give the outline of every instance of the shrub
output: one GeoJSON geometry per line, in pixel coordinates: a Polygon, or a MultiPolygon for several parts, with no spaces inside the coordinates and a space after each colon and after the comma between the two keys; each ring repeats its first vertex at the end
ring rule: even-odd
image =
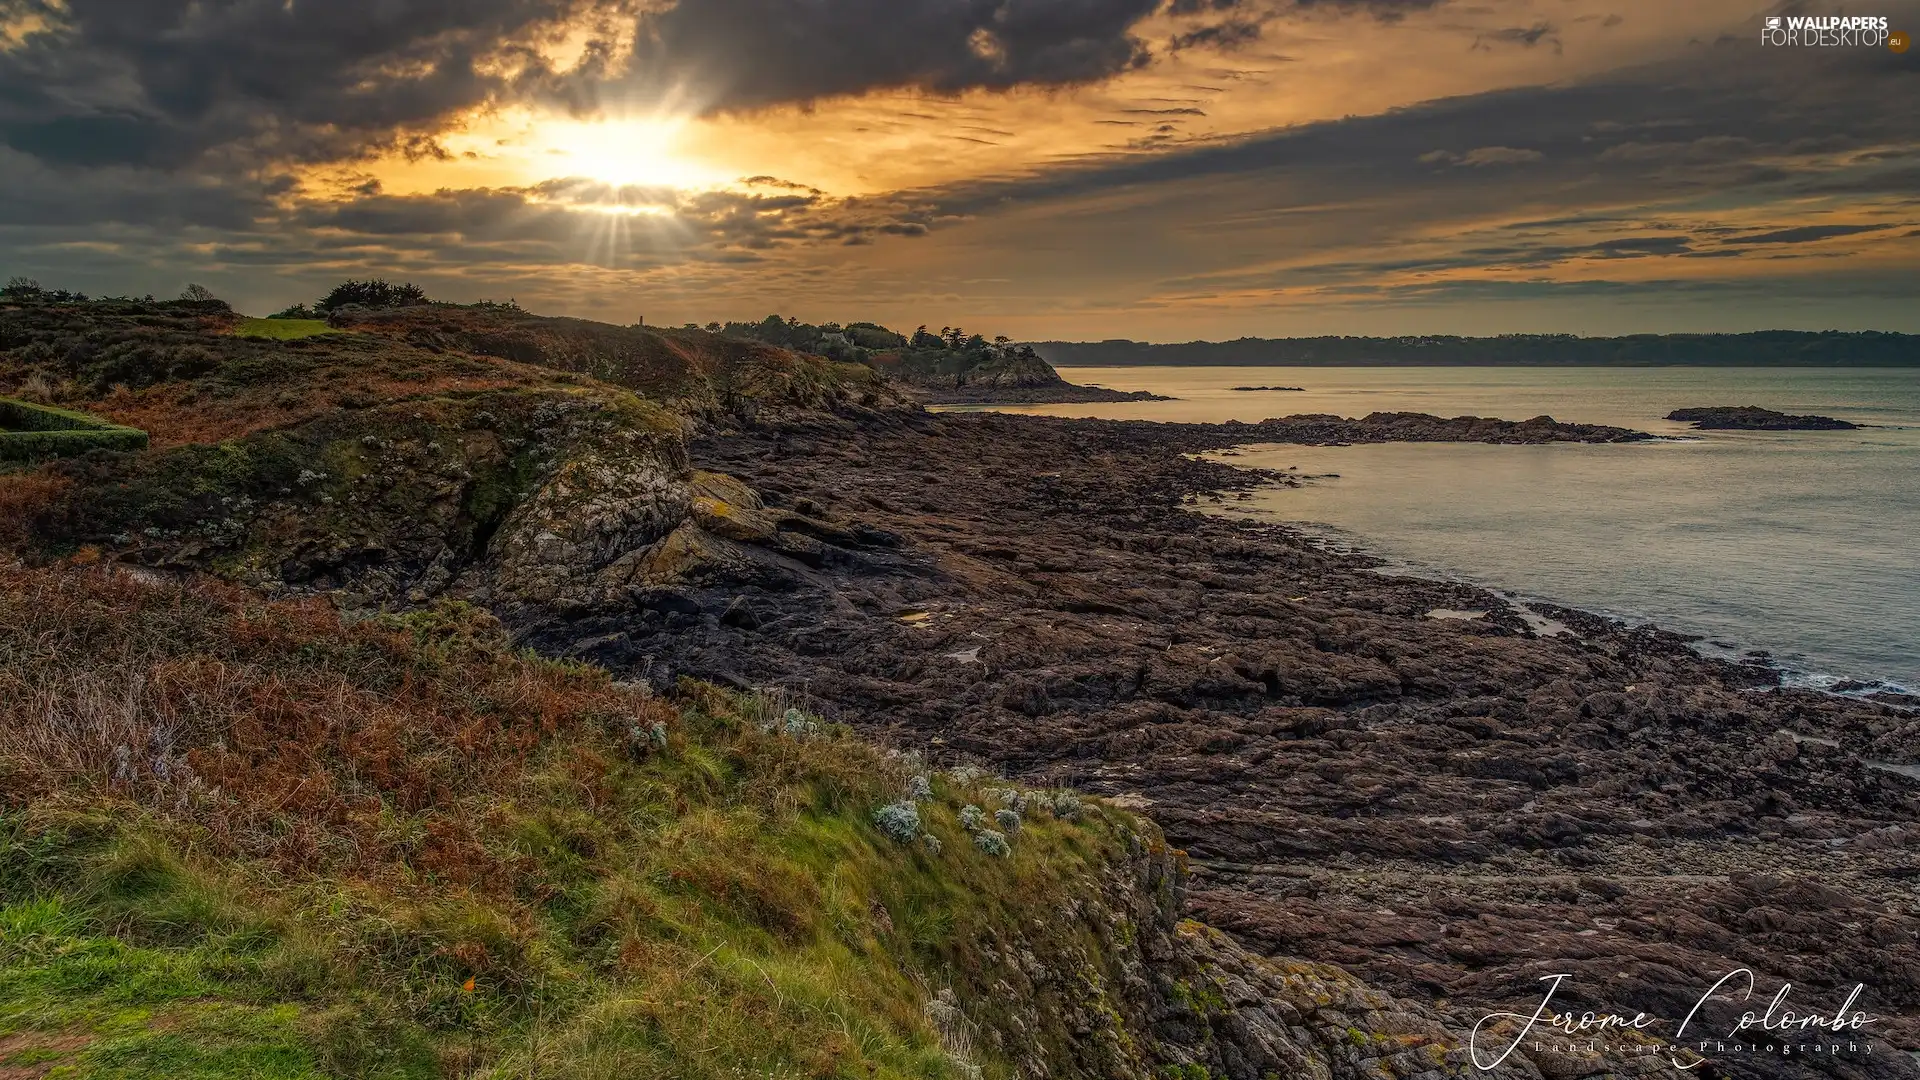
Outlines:
{"type": "Polygon", "coordinates": [[[940,855],[943,849],[943,844],[937,836],[931,833],[926,833],[921,836],[921,840],[929,855],[936,857],[940,855]]]}
{"type": "Polygon", "coordinates": [[[783,719],[785,732],[789,737],[798,738],[803,738],[817,733],[820,725],[809,719],[798,708],[788,708],[785,713],[783,719]]]}
{"type": "Polygon", "coordinates": [[[0,461],[18,461],[77,455],[96,449],[135,451],[145,449],[149,440],[146,432],[122,426],[82,413],[0,398],[0,461]]]}
{"type": "Polygon", "coordinates": [[[1021,815],[1016,811],[1009,809],[1000,809],[995,812],[994,819],[1000,830],[1009,835],[1015,834],[1019,831],[1022,821],[1021,815]]]}
{"type": "Polygon", "coordinates": [[[873,813],[872,818],[877,827],[890,838],[902,844],[910,843],[919,835],[921,822],[919,814],[913,803],[904,801],[881,807],[873,813]]]}
{"type": "Polygon", "coordinates": [[[1050,811],[1056,818],[1071,822],[1077,822],[1082,817],[1083,805],[1078,795],[1070,791],[1055,792],[1049,803],[1050,811]]]}
{"type": "Polygon", "coordinates": [[[429,302],[423,290],[410,283],[397,285],[383,280],[349,280],[336,287],[315,305],[324,312],[347,306],[382,308],[420,306],[429,302]]]}
{"type": "Polygon", "coordinates": [[[916,775],[909,778],[907,785],[907,792],[910,799],[916,802],[927,801],[933,799],[933,792],[929,778],[923,775],[916,775]]]}
{"type": "Polygon", "coordinates": [[[314,320],[324,318],[324,312],[303,303],[298,303],[266,317],[269,319],[280,320],[314,320]]]}
{"type": "Polygon", "coordinates": [[[984,827],[986,819],[985,812],[976,805],[968,804],[961,809],[958,816],[961,825],[970,832],[978,830],[984,827]]]}
{"type": "Polygon", "coordinates": [[[976,847],[983,852],[991,856],[1004,858],[1011,855],[1011,846],[1006,836],[994,830],[983,829],[973,834],[973,840],[976,847]]]}

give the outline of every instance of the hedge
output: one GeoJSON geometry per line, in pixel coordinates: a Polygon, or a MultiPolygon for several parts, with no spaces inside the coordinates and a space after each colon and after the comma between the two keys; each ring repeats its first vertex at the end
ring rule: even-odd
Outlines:
{"type": "Polygon", "coordinates": [[[146,432],[82,413],[49,407],[11,399],[0,399],[0,460],[28,460],[43,457],[73,456],[97,449],[133,451],[146,449],[149,440],[146,432]]]}

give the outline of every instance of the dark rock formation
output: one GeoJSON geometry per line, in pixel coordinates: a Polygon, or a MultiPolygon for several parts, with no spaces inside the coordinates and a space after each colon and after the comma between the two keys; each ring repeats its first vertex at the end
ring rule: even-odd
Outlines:
{"type": "Polygon", "coordinates": [[[1696,429],[1729,430],[1853,430],[1860,426],[1850,422],[1818,415],[1791,415],[1754,406],[1738,407],[1714,407],[1681,409],[1671,412],[1665,419],[1680,422],[1691,422],[1696,429]]]}
{"type": "Polygon", "coordinates": [[[929,405],[1049,404],[1166,400],[1173,399],[1147,391],[1123,391],[1056,380],[1049,383],[1025,384],[1002,384],[975,382],[954,383],[926,382],[913,384],[929,405]]]}
{"type": "Polygon", "coordinates": [[[1304,392],[1304,388],[1288,386],[1237,386],[1229,388],[1233,391],[1244,392],[1271,391],[1283,391],[1304,392]]]}

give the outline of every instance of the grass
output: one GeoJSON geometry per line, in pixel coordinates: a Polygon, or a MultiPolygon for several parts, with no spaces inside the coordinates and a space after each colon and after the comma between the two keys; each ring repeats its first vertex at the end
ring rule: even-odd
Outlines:
{"type": "Polygon", "coordinates": [[[233,334],[238,337],[278,340],[294,340],[341,332],[328,325],[325,320],[298,319],[243,318],[234,326],[233,334]]]}
{"type": "Polygon", "coordinates": [[[57,1066],[71,1077],[1009,1077],[1015,1054],[1049,1059],[1055,1076],[1084,1075],[1057,1019],[968,1047],[973,1029],[1015,1032],[1006,1017],[1062,992],[1079,1002],[1117,980],[1103,912],[1083,903],[1139,837],[1137,822],[1094,802],[1077,821],[1031,812],[1008,859],[978,852],[957,820],[958,807],[1004,798],[965,776],[937,775],[920,815],[942,850],[887,840],[870,820],[875,807],[900,799],[915,765],[824,727],[788,734],[783,701],[688,683],[668,699],[613,682],[602,670],[517,655],[488,616],[460,606],[345,623],[323,603],[271,603],[220,584],[152,585],[104,568],[0,566],[0,1070],[57,1066]],[[1002,990],[1021,953],[1060,973],[1056,987],[1013,1001],[1002,990]],[[928,1004],[936,988],[952,990],[968,1017],[958,1021],[928,1004]]]}

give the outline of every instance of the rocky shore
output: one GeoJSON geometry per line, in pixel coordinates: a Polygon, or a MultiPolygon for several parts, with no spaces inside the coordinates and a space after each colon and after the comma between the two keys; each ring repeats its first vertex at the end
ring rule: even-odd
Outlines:
{"type": "MultiPolygon", "coordinates": [[[[524,640],[665,680],[683,672],[748,685],[784,684],[843,721],[947,760],[983,760],[1031,781],[1077,786],[1146,810],[1194,860],[1194,912],[1268,955],[1338,963],[1381,989],[1462,1017],[1537,1005],[1544,975],[1571,974],[1556,1000],[1565,1006],[1680,1018],[1724,974],[1751,968],[1763,1001],[1787,981],[1804,1006],[1834,1009],[1859,982],[1882,1050],[1866,1058],[1724,1054],[1713,1068],[1734,1076],[1914,1076],[1903,1048],[1920,1046],[1920,917],[1910,883],[1920,876],[1920,784],[1911,777],[1920,718],[1908,699],[1868,703],[1773,687],[1767,669],[1702,658],[1674,635],[1559,610],[1571,633],[1542,638],[1497,597],[1466,585],[1380,576],[1365,558],[1328,553],[1281,527],[1220,520],[1191,512],[1281,478],[1194,459],[1191,452],[1249,441],[1353,442],[1394,437],[1611,441],[1639,436],[1613,429],[1478,420],[1293,418],[1256,425],[1181,426],[974,414],[883,418],[714,433],[692,444],[695,465],[739,478],[765,502],[761,518],[655,587],[638,612],[523,624],[524,640]],[[1472,621],[1427,618],[1436,609],[1486,612],[1472,621]]],[[[1619,1062],[1589,1061],[1566,1076],[1617,1069],[1619,1062]]]]}
{"type": "MultiPolygon", "coordinates": [[[[1749,969],[1755,989],[1709,1002],[1695,1022],[1722,1036],[1791,982],[1788,1010],[1832,1016],[1858,984],[1873,1054],[1799,1053],[1819,1030],[1758,1031],[1771,1050],[1711,1054],[1703,1076],[1911,1077],[1920,1040],[1920,700],[1887,692],[1870,701],[1783,688],[1768,666],[1704,658],[1673,634],[1558,608],[1523,612],[1475,586],[1386,576],[1365,557],[1328,551],[1284,527],[1204,512],[1298,480],[1205,457],[1242,444],[1425,441],[1614,443],[1651,436],[1602,425],[1395,413],[1185,425],[924,411],[876,370],[757,345],[460,307],[362,319],[340,334],[278,344],[239,339],[212,315],[120,302],[1,311],[0,385],[54,387],[68,404],[151,433],[148,452],[90,455],[7,477],[0,538],[37,566],[119,565],[140,582],[213,575],[271,597],[315,598],[352,613],[433,616],[459,600],[497,616],[524,648],[605,665],[628,691],[693,677],[789,703],[948,768],[978,762],[1032,788],[1072,787],[1147,813],[1181,854],[1148,830],[1074,912],[1023,910],[964,966],[1008,1059],[1044,1026],[1063,1049],[1018,1068],[1022,1077],[1287,1076],[1424,1080],[1476,1074],[1462,1042],[1490,1010],[1534,1011],[1547,976],[1565,975],[1555,1006],[1658,1018],[1667,1037],[1716,981],[1749,969]],[[1094,982],[1071,958],[1082,944],[1119,964],[1094,982]],[[1093,941],[1046,932],[1074,917],[1098,929],[1093,941]]],[[[1522,1050],[1494,1075],[1550,1079],[1664,1073],[1674,1066],[1611,1041],[1604,1050],[1522,1050]]]]}
{"type": "Polygon", "coordinates": [[[1855,430],[1859,425],[1834,418],[1816,415],[1794,415],[1753,406],[1689,408],[1672,411],[1666,418],[1672,421],[1693,423],[1694,428],[1704,430],[1855,430]]]}
{"type": "Polygon", "coordinates": [[[1059,382],[1042,385],[998,385],[983,383],[968,383],[956,385],[925,385],[918,387],[929,405],[963,405],[1047,404],[1098,403],[1134,401],[1161,401],[1173,399],[1147,391],[1123,391],[1095,386],[1059,382]]]}

